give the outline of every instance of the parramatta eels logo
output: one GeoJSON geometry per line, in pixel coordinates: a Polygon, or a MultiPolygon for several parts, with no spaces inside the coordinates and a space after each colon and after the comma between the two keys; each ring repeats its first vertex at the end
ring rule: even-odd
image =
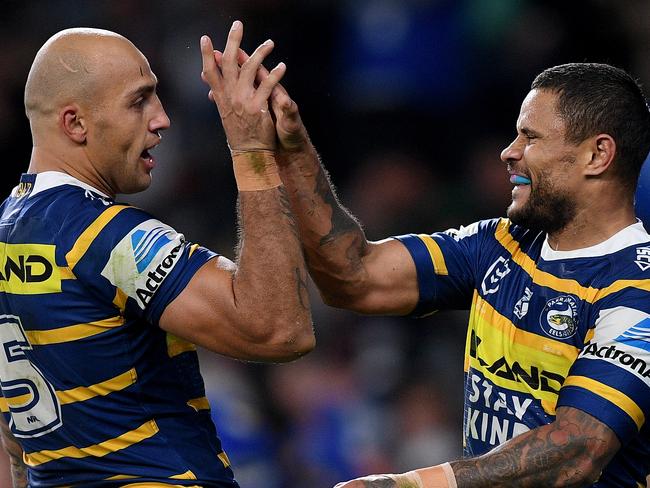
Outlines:
{"type": "Polygon", "coordinates": [[[572,337],[578,331],[577,302],[573,297],[568,295],[563,295],[549,300],[546,304],[540,315],[540,325],[543,331],[548,335],[557,339],[564,339],[572,337]]]}

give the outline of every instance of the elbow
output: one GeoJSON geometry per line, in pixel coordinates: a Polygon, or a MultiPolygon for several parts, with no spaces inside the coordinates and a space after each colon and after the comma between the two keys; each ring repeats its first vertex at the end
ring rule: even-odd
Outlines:
{"type": "Polygon", "coordinates": [[[313,350],[316,344],[316,339],[309,314],[306,318],[274,319],[271,324],[267,322],[265,328],[266,332],[260,336],[255,341],[257,344],[259,352],[258,359],[274,362],[290,362],[300,358],[313,350]]]}
{"type": "Polygon", "coordinates": [[[599,479],[605,466],[598,463],[593,460],[591,456],[587,455],[583,459],[579,465],[579,469],[581,474],[579,482],[579,486],[583,487],[587,487],[591,486],[596,483],[599,479]]]}
{"type": "Polygon", "coordinates": [[[565,467],[559,466],[558,467],[564,475],[558,476],[558,483],[554,486],[561,487],[566,487],[583,488],[591,486],[599,480],[604,466],[594,461],[590,455],[586,454],[577,459],[575,459],[565,467]]]}

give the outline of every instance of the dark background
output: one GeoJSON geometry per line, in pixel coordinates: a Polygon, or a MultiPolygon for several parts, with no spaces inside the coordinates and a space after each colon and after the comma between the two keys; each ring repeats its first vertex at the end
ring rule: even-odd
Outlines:
{"type": "MultiPolygon", "coordinates": [[[[504,214],[511,190],[499,153],[513,137],[519,107],[535,74],[549,66],[572,61],[608,62],[628,70],[647,87],[650,83],[650,1],[388,0],[126,1],[8,1],[0,3],[0,141],[3,152],[2,194],[7,194],[27,167],[32,143],[22,104],[23,85],[36,50],[53,34],[63,28],[84,26],[111,29],[131,39],[148,58],[160,81],[159,94],[173,123],[155,154],[158,162],[152,187],[141,195],[121,198],[146,209],[193,240],[231,257],[236,243],[235,214],[236,191],[225,141],[215,109],[200,78],[199,37],[207,32],[221,48],[233,19],[245,24],[244,47],[250,51],[269,37],[277,44],[268,66],[283,60],[289,68],[283,82],[300,107],[302,116],[344,202],[361,221],[371,240],[408,232],[425,233],[504,214]]],[[[202,353],[203,371],[218,430],[243,488],[326,488],[338,481],[372,472],[394,472],[437,463],[461,455],[462,375],[466,312],[444,312],[422,320],[363,317],[326,308],[314,293],[314,317],[318,341],[317,350],[294,364],[267,366],[246,364],[202,353]]]]}

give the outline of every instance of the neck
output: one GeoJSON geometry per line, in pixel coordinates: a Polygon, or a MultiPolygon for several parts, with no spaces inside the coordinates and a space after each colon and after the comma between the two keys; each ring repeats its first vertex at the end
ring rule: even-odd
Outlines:
{"type": "Polygon", "coordinates": [[[83,161],[78,161],[74,156],[68,155],[62,156],[62,152],[59,152],[38,146],[34,146],[32,152],[27,173],[41,173],[47,171],[56,171],[68,174],[100,191],[102,193],[115,198],[115,194],[108,184],[90,164],[83,164],[83,161]]]}
{"type": "Polygon", "coordinates": [[[567,251],[581,249],[593,246],[605,241],[626,227],[635,223],[636,219],[632,202],[609,207],[609,211],[604,211],[601,206],[594,208],[584,209],[576,214],[572,221],[562,229],[548,235],[548,242],[553,250],[562,251],[567,251]]]}

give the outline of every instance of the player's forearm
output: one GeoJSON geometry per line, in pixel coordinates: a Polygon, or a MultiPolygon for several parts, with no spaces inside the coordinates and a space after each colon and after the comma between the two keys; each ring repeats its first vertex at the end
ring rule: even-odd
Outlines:
{"type": "Polygon", "coordinates": [[[13,484],[13,488],[27,488],[28,486],[27,466],[23,463],[23,451],[11,432],[3,416],[0,414],[0,428],[2,436],[2,443],[5,450],[8,453],[11,465],[11,472],[13,484]]]}
{"type": "Polygon", "coordinates": [[[238,259],[238,268],[233,279],[233,291],[237,307],[245,317],[241,320],[249,328],[247,332],[269,351],[269,356],[277,360],[289,360],[309,352],[314,346],[314,340],[307,287],[307,273],[295,222],[284,187],[259,191],[240,191],[239,202],[240,240],[238,259]]]}
{"type": "Polygon", "coordinates": [[[287,151],[283,150],[277,151],[281,177],[286,187],[297,222],[311,275],[326,299],[332,297],[361,291],[364,276],[363,259],[368,253],[369,247],[366,237],[358,222],[339,202],[334,189],[314,147],[307,140],[299,150],[287,151]]]}
{"type": "Polygon", "coordinates": [[[522,434],[496,449],[480,457],[457,461],[451,463],[457,482],[458,488],[502,487],[513,486],[546,488],[551,487],[578,487],[589,486],[596,481],[605,465],[609,462],[620,446],[616,440],[612,441],[611,432],[605,432],[606,427],[592,417],[575,408],[564,412],[562,419],[522,434]]]}

